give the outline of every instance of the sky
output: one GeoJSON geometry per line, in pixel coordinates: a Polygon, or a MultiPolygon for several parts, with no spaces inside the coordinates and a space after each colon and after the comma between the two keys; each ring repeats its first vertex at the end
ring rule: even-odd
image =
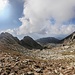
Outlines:
{"type": "Polygon", "coordinates": [[[28,35],[34,38],[35,39],[43,37],[63,37],[68,35],[75,31],[75,0],[0,0],[0,33],[3,32],[8,32],[16,36],[18,36],[18,38],[23,38],[21,37],[26,36],[28,35]]]}

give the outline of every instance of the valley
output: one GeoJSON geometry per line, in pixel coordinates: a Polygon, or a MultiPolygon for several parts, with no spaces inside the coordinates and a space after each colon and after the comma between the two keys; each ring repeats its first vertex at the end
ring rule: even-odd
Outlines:
{"type": "Polygon", "coordinates": [[[72,33],[72,34],[67,37],[65,37],[62,41],[61,39],[58,43],[54,43],[42,44],[39,42],[37,42],[30,37],[27,36],[26,38],[24,37],[22,41],[8,33],[4,33],[0,34],[0,75],[75,75],[75,37],[74,39],[75,35],[75,32],[72,33]]]}

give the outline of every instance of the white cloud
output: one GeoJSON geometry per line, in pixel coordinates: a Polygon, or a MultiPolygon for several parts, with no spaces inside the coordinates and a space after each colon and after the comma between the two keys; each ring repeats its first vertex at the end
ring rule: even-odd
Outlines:
{"type": "Polygon", "coordinates": [[[70,24],[68,25],[63,25],[63,22],[65,22],[75,17],[75,0],[25,0],[24,9],[23,13],[24,15],[21,19],[20,17],[20,22],[21,20],[22,24],[19,28],[18,30],[19,30],[18,34],[24,34],[33,33],[48,34],[46,35],[55,34],[68,34],[74,31],[75,29],[75,25],[70,24]],[[53,22],[49,20],[52,18],[55,20],[55,24],[54,25],[50,23],[53,22]]]}
{"type": "Polygon", "coordinates": [[[14,35],[15,33],[16,35],[16,29],[6,29],[8,30],[4,30],[0,31],[0,33],[5,32],[7,32],[14,35]]]}
{"type": "Polygon", "coordinates": [[[21,18],[18,19],[22,22],[22,24],[19,28],[12,30],[8,30],[8,32],[14,33],[18,35],[33,34],[37,33],[40,37],[42,35],[45,36],[59,35],[63,34],[61,35],[66,34],[68,34],[74,31],[75,31],[75,25],[73,24],[69,24],[67,25],[63,24],[63,23],[68,21],[73,18],[75,18],[75,0],[23,0],[25,1],[24,5],[24,9],[23,12],[24,16],[21,18]],[[54,21],[54,24],[52,24],[52,20],[50,19],[54,19],[55,23],[54,21]]]}
{"type": "Polygon", "coordinates": [[[1,11],[2,10],[8,5],[9,1],[10,0],[0,0],[0,13],[1,11]]]}

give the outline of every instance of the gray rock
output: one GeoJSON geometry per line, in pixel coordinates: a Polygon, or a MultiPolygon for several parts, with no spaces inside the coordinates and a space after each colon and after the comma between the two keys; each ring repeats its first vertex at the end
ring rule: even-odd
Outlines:
{"type": "Polygon", "coordinates": [[[27,72],[27,75],[34,75],[34,73],[32,72],[27,72]]]}
{"type": "Polygon", "coordinates": [[[38,73],[43,73],[43,72],[41,68],[38,68],[33,70],[36,71],[38,73]]]}
{"type": "Polygon", "coordinates": [[[11,73],[8,75],[15,75],[15,73],[11,73]]]}

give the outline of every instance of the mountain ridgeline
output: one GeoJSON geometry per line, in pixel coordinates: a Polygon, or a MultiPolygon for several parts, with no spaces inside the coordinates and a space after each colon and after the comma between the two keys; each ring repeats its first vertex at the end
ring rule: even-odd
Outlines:
{"type": "Polygon", "coordinates": [[[8,44],[20,44],[20,42],[18,38],[13,36],[10,34],[6,32],[5,33],[1,33],[0,36],[0,42],[8,44]]]}
{"type": "Polygon", "coordinates": [[[72,33],[66,37],[60,40],[54,37],[49,37],[37,39],[36,41],[39,42],[39,43],[44,45],[49,43],[60,44],[66,44],[75,43],[75,32],[72,33]]]}
{"type": "Polygon", "coordinates": [[[20,42],[21,45],[27,48],[31,49],[35,48],[33,49],[43,49],[43,47],[30,37],[29,36],[25,36],[20,42]]]}
{"type": "Polygon", "coordinates": [[[42,38],[35,40],[41,44],[45,45],[46,44],[51,43],[55,43],[55,44],[59,43],[60,40],[56,38],[52,37],[45,37],[47,38],[42,38]]]}
{"type": "Polygon", "coordinates": [[[30,37],[29,36],[25,36],[22,40],[20,40],[16,37],[15,37],[10,34],[6,32],[5,33],[1,33],[0,36],[0,44],[11,45],[16,45],[14,46],[19,45],[19,47],[22,46],[20,47],[24,47],[28,49],[42,49],[44,48],[30,37]]]}
{"type": "Polygon", "coordinates": [[[42,38],[35,40],[34,40],[30,37],[29,36],[25,36],[22,40],[20,40],[16,37],[15,37],[12,35],[6,32],[5,33],[1,33],[0,36],[0,47],[3,47],[1,46],[6,47],[7,47],[11,49],[18,49],[16,50],[20,49],[18,50],[25,49],[31,49],[29,50],[36,49],[43,49],[44,47],[42,46],[49,43],[60,44],[64,44],[71,43],[75,43],[75,32],[74,32],[68,36],[61,40],[57,39],[53,37],[42,38]]]}
{"type": "Polygon", "coordinates": [[[68,44],[72,43],[70,44],[75,43],[75,30],[73,33],[64,38],[65,39],[60,40],[60,43],[67,44],[68,44]]]}

